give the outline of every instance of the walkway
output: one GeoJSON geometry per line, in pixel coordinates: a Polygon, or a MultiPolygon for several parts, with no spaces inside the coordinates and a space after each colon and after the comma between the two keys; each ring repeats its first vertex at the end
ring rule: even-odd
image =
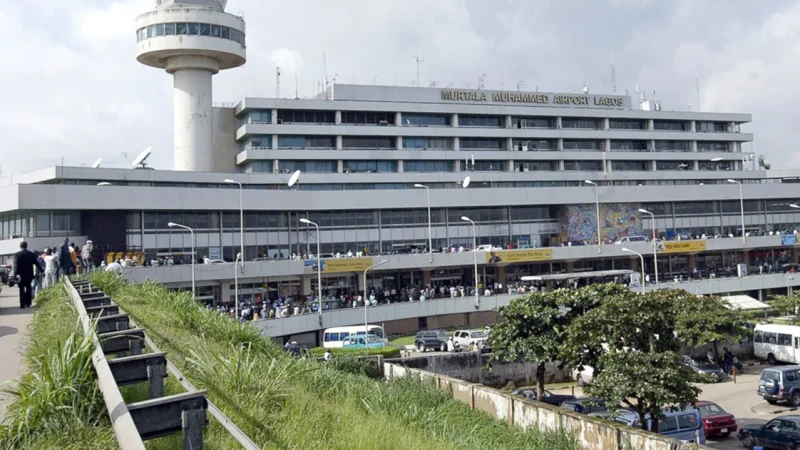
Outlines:
{"type": "MultiPolygon", "coordinates": [[[[0,385],[5,386],[7,382],[15,379],[21,374],[24,368],[24,357],[22,351],[28,332],[28,325],[32,319],[35,308],[19,309],[19,289],[3,285],[0,294],[0,361],[4,362],[0,366],[0,385]]],[[[0,393],[0,418],[10,399],[9,395],[0,393]]]]}

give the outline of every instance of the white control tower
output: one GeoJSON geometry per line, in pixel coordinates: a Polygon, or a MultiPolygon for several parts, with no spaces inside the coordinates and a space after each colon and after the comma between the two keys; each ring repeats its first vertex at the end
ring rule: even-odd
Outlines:
{"type": "Polygon", "coordinates": [[[214,153],[212,128],[212,76],[219,71],[241,66],[246,62],[245,23],[243,18],[224,12],[227,0],[157,0],[156,9],[137,16],[137,60],[146,65],[164,69],[174,77],[174,169],[188,171],[214,171],[214,153]]]}

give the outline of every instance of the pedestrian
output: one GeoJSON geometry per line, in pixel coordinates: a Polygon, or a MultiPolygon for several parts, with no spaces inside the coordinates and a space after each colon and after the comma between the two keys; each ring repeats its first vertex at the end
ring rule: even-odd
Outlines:
{"type": "Polygon", "coordinates": [[[324,361],[330,361],[332,358],[332,354],[330,350],[326,350],[326,351],[323,357],[324,361]]]}
{"type": "Polygon", "coordinates": [[[47,248],[45,252],[44,263],[44,287],[46,288],[56,283],[57,281],[57,276],[59,259],[57,255],[55,254],[51,248],[47,248]]]}
{"type": "Polygon", "coordinates": [[[70,256],[69,238],[65,237],[62,244],[59,249],[58,258],[59,256],[60,267],[63,275],[69,275],[74,272],[74,268],[71,255],[70,256]]]}
{"type": "Polygon", "coordinates": [[[733,355],[727,347],[723,347],[723,369],[726,374],[730,374],[733,366],[733,355]]]}
{"type": "Polygon", "coordinates": [[[70,258],[72,262],[74,270],[73,273],[78,273],[81,266],[78,260],[78,248],[74,242],[69,244],[70,258]]]}
{"type": "Polygon", "coordinates": [[[87,240],[86,244],[81,248],[81,257],[84,269],[88,272],[94,269],[94,265],[92,259],[91,260],[93,250],[94,250],[93,246],[93,242],[91,240],[87,240]]]}
{"type": "Polygon", "coordinates": [[[21,241],[20,246],[21,250],[14,255],[12,271],[12,277],[15,277],[19,287],[20,303],[20,309],[32,306],[32,284],[34,277],[35,269],[41,270],[38,264],[38,259],[36,254],[27,249],[28,245],[26,241],[21,241]]]}

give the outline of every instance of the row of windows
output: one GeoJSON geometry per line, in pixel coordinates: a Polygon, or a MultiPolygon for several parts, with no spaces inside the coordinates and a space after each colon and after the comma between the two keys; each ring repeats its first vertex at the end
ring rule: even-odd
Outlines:
{"type": "Polygon", "coordinates": [[[411,113],[402,115],[403,124],[410,126],[451,126],[451,116],[443,114],[426,114],[411,113]]]}
{"type": "Polygon", "coordinates": [[[464,127],[485,127],[500,128],[505,127],[505,116],[476,115],[468,115],[465,114],[459,115],[458,120],[459,126],[464,127]]]}
{"type": "Polygon", "coordinates": [[[278,149],[302,149],[306,148],[315,149],[336,149],[336,138],[332,136],[310,136],[306,137],[302,136],[296,136],[278,135],[278,149]]]}
{"type": "Polygon", "coordinates": [[[335,113],[332,111],[308,110],[278,110],[277,115],[277,124],[283,124],[306,123],[317,124],[335,124],[335,113]]]}
{"type": "Polygon", "coordinates": [[[361,136],[342,136],[342,148],[349,149],[367,148],[388,149],[392,149],[396,148],[395,137],[383,137],[361,136]]]}
{"type": "Polygon", "coordinates": [[[505,149],[505,139],[479,138],[461,138],[459,144],[462,149],[491,150],[501,150],[505,149]]]}
{"type": "Polygon", "coordinates": [[[397,162],[393,161],[343,161],[343,169],[345,173],[369,173],[392,172],[397,172],[397,162]]]}
{"type": "Polygon", "coordinates": [[[137,30],[137,42],[156,37],[176,35],[195,35],[206,36],[230,40],[234,41],[245,46],[245,34],[234,28],[219,25],[188,22],[190,23],[177,22],[179,23],[165,23],[150,25],[137,30]]]}
{"type": "Polygon", "coordinates": [[[635,130],[647,130],[647,122],[644,120],[622,119],[609,119],[609,128],[612,129],[635,130]]]}
{"type": "Polygon", "coordinates": [[[364,125],[395,126],[395,114],[387,112],[371,112],[349,111],[343,111],[341,114],[341,123],[349,125],[364,125]]]}
{"type": "Polygon", "coordinates": [[[405,137],[403,140],[403,148],[412,150],[417,149],[424,149],[447,150],[452,149],[453,140],[446,138],[419,138],[405,137]]]}
{"type": "Polygon", "coordinates": [[[512,128],[520,128],[518,129],[529,128],[554,129],[557,127],[557,122],[555,118],[551,117],[512,117],[512,128]]]}

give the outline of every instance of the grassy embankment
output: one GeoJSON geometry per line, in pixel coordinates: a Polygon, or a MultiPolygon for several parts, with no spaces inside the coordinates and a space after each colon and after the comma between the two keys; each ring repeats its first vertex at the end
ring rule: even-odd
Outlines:
{"type": "Polygon", "coordinates": [[[525,449],[571,450],[578,447],[570,433],[542,433],[532,430],[526,432],[509,426],[450,398],[448,394],[418,380],[402,379],[386,383],[338,369],[353,369],[345,358],[335,358],[333,363],[322,364],[312,360],[290,358],[254,328],[231,320],[201,307],[187,294],[170,293],[158,284],[129,285],[106,273],[98,272],[91,275],[91,281],[110,295],[143,326],[158,345],[195,385],[207,389],[212,400],[257,443],[265,448],[327,449],[525,449]]]}

